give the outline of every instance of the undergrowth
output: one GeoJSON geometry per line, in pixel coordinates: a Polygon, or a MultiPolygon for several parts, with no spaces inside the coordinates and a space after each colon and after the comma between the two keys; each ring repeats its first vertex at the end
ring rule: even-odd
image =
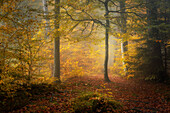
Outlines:
{"type": "MultiPolygon", "coordinates": [[[[26,105],[30,102],[30,100],[34,99],[38,99],[36,95],[45,95],[51,93],[55,91],[58,91],[55,86],[51,85],[52,84],[41,83],[39,84],[15,84],[15,89],[13,88],[9,88],[11,89],[6,90],[2,87],[5,87],[6,84],[0,84],[0,111],[3,112],[7,112],[17,109],[21,108],[26,105]]],[[[13,85],[12,82],[11,85],[13,85]]]]}
{"type": "Polygon", "coordinates": [[[75,113],[91,113],[112,112],[112,113],[115,112],[116,109],[119,109],[123,106],[118,102],[116,101],[111,98],[110,98],[103,94],[91,92],[87,92],[85,93],[79,94],[81,95],[77,97],[72,100],[71,99],[71,104],[72,112],[75,113]]]}

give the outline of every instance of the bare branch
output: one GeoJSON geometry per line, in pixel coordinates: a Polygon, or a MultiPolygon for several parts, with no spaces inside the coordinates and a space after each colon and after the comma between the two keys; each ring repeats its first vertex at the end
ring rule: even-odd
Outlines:
{"type": "Polygon", "coordinates": [[[83,37],[85,38],[89,37],[91,35],[94,28],[94,22],[93,22],[90,32],[87,36],[83,37]]]}
{"type": "Polygon", "coordinates": [[[72,32],[74,29],[75,28],[81,23],[79,22],[73,26],[69,31],[72,32]]]}
{"type": "Polygon", "coordinates": [[[114,1],[110,0],[111,3],[116,6],[118,7],[120,6],[116,5],[116,3],[114,1]]]}
{"type": "Polygon", "coordinates": [[[135,12],[127,12],[115,11],[109,11],[109,13],[131,13],[141,18],[143,17],[135,12]]]}
{"type": "Polygon", "coordinates": [[[82,35],[83,33],[87,28],[88,27],[90,22],[89,21],[87,25],[85,25],[85,26],[82,30],[82,35]]]}
{"type": "Polygon", "coordinates": [[[66,14],[72,19],[70,20],[82,22],[87,21],[93,21],[95,23],[100,24],[100,25],[105,27],[106,25],[99,20],[97,19],[95,19],[91,16],[89,15],[91,14],[86,13],[88,12],[82,11],[83,12],[89,16],[90,18],[88,19],[78,19],[72,18],[74,17],[70,14],[69,13],[65,7],[61,7],[66,11],[66,14]]]}
{"type": "Polygon", "coordinates": [[[106,3],[101,0],[97,0],[100,2],[104,4],[106,3]]]}

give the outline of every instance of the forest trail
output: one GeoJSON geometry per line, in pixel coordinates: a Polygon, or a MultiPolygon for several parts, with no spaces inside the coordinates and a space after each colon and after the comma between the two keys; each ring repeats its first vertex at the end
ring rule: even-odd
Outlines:
{"type": "Polygon", "coordinates": [[[116,100],[123,104],[123,109],[122,109],[117,112],[124,113],[134,113],[132,112],[139,113],[170,113],[170,99],[169,101],[170,95],[170,87],[164,84],[158,83],[153,83],[144,81],[137,79],[126,79],[121,77],[115,76],[110,76],[110,80],[113,81],[109,83],[105,83],[103,80],[103,75],[99,75],[97,76],[92,76],[74,77],[69,79],[64,83],[63,87],[61,87],[65,89],[59,89],[64,92],[62,93],[55,93],[47,95],[42,95],[37,96],[41,99],[36,100],[32,100],[31,104],[28,105],[19,110],[13,112],[22,112],[26,111],[35,112],[43,112],[52,113],[50,112],[56,113],[65,112],[69,112],[69,105],[70,107],[69,101],[71,98],[76,97],[82,93],[80,92],[90,92],[88,91],[103,93],[108,94],[108,96],[112,97],[116,100]]]}

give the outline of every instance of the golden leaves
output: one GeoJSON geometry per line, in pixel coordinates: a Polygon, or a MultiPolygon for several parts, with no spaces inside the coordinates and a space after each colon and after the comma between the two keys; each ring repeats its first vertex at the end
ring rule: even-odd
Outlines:
{"type": "Polygon", "coordinates": [[[157,40],[155,41],[161,43],[163,41],[161,40],[157,40]]]}

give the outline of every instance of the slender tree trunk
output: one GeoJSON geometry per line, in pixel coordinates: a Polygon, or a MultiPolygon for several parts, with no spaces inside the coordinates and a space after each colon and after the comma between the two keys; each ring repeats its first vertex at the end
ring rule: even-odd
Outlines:
{"type": "MultiPolygon", "coordinates": [[[[51,29],[50,26],[50,20],[48,16],[49,16],[48,7],[48,3],[47,5],[48,0],[42,0],[43,6],[44,15],[45,23],[45,39],[49,39],[49,33],[51,29]]],[[[51,70],[51,76],[53,76],[53,63],[51,63],[50,62],[49,67],[51,70]]],[[[53,49],[51,49],[51,56],[53,52],[53,49]]],[[[41,70],[40,68],[39,73],[41,70]]],[[[52,44],[51,45],[52,47],[52,44]]]]}
{"type": "Polygon", "coordinates": [[[48,15],[49,15],[48,10],[48,6],[47,1],[49,0],[42,0],[43,6],[44,15],[45,21],[45,30],[46,30],[45,34],[45,38],[48,39],[49,37],[48,32],[50,31],[50,27],[49,23],[50,23],[48,15]]]}
{"type": "Polygon", "coordinates": [[[106,22],[106,26],[105,31],[106,29],[105,34],[105,55],[104,70],[104,79],[106,82],[110,82],[108,75],[108,64],[109,54],[108,56],[109,52],[109,41],[108,43],[109,37],[109,26],[110,28],[109,15],[108,4],[109,0],[106,0],[105,3],[105,14],[106,22]]]}
{"type": "MultiPolygon", "coordinates": [[[[28,80],[30,80],[33,73],[32,74],[33,70],[32,66],[33,64],[33,57],[32,59],[33,55],[31,47],[31,45],[30,44],[28,45],[29,55],[28,68],[28,80]]],[[[27,34],[28,40],[30,40],[29,36],[27,34]]],[[[29,43],[29,42],[28,41],[28,43],[29,43]]]]}
{"type": "MultiPolygon", "coordinates": [[[[5,44],[2,44],[2,48],[3,47],[0,51],[1,52],[0,55],[1,59],[0,60],[0,74],[5,70],[4,65],[5,67],[6,54],[6,48],[7,48],[5,44]]],[[[4,72],[4,74],[5,74],[5,73],[4,72]]]]}
{"type": "Polygon", "coordinates": [[[2,49],[0,49],[0,75],[3,71],[4,65],[4,50],[2,49]]]}
{"type": "Polygon", "coordinates": [[[55,82],[60,82],[60,36],[59,32],[60,22],[60,7],[59,3],[60,5],[60,0],[55,0],[55,20],[54,25],[55,23],[56,36],[54,40],[54,70],[53,74],[55,74],[53,76],[57,78],[57,81],[55,82]]]}
{"type": "MultiPolygon", "coordinates": [[[[123,65],[125,65],[124,72],[125,70],[126,75],[128,75],[128,69],[126,61],[127,59],[128,44],[128,43],[127,39],[123,37],[122,40],[121,48],[122,56],[123,60],[124,58],[123,65]]],[[[120,14],[121,16],[121,31],[123,34],[127,32],[126,27],[126,17],[125,13],[122,12],[125,12],[125,1],[127,0],[121,0],[120,2],[119,0],[120,8],[120,9],[122,13],[120,14]]]]}

